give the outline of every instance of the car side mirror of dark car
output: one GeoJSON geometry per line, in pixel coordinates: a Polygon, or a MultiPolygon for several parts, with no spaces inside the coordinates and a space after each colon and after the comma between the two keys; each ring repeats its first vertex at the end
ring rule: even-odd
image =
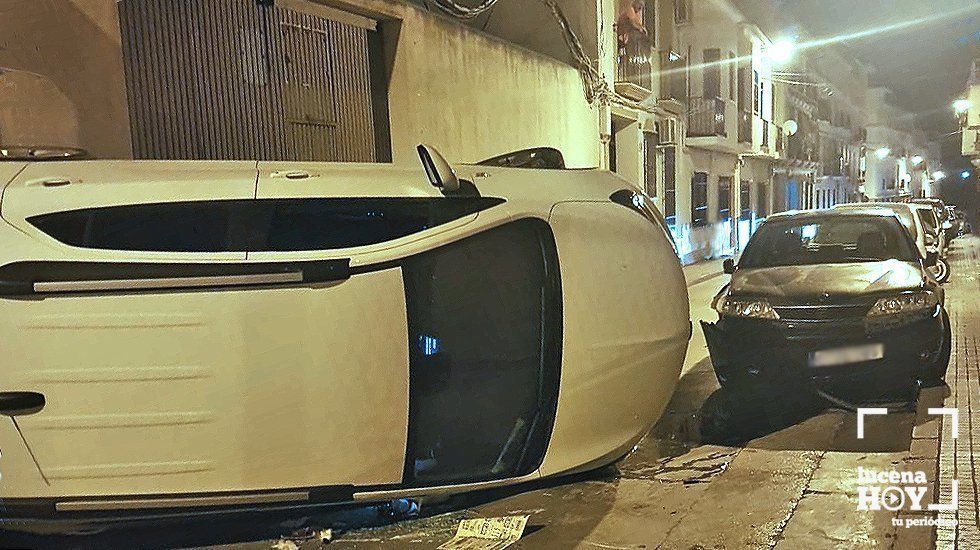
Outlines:
{"type": "Polygon", "coordinates": [[[723,261],[723,269],[724,273],[730,275],[735,272],[736,268],[733,258],[728,258],[723,261]]]}
{"type": "Polygon", "coordinates": [[[937,265],[938,261],[938,252],[927,252],[926,256],[924,260],[924,267],[933,267],[937,265]]]}

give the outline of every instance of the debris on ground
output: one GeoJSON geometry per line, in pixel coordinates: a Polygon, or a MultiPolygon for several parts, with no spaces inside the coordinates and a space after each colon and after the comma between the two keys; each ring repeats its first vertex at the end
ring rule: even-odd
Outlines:
{"type": "Polygon", "coordinates": [[[273,550],[295,550],[299,548],[299,543],[311,540],[315,540],[323,544],[330,543],[333,539],[333,530],[330,528],[320,529],[309,526],[294,531],[288,536],[283,537],[273,545],[273,550]]]}
{"type": "Polygon", "coordinates": [[[454,537],[437,548],[441,550],[501,550],[520,540],[530,515],[520,515],[462,520],[454,537]]]}

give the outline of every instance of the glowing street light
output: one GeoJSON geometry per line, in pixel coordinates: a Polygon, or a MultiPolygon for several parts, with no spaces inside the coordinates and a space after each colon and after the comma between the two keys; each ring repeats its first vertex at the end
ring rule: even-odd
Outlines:
{"type": "Polygon", "coordinates": [[[965,170],[960,174],[961,178],[965,180],[970,178],[971,174],[972,173],[968,170],[965,170]]]}
{"type": "Polygon", "coordinates": [[[921,165],[924,160],[922,156],[918,155],[916,155],[910,158],[912,166],[916,167],[920,165],[921,165]]]}
{"type": "Polygon", "coordinates": [[[791,59],[796,48],[796,46],[792,40],[786,39],[781,39],[768,46],[765,51],[765,55],[773,62],[779,64],[785,63],[791,59]]]}
{"type": "Polygon", "coordinates": [[[934,180],[938,181],[944,179],[946,176],[945,172],[941,171],[934,171],[932,175],[933,180],[934,180]]]}
{"type": "Polygon", "coordinates": [[[956,114],[961,114],[965,113],[970,109],[972,105],[970,101],[966,99],[961,98],[956,100],[952,103],[952,107],[956,114]]]}
{"type": "Polygon", "coordinates": [[[891,153],[891,149],[888,147],[881,147],[875,151],[875,154],[878,159],[883,160],[888,157],[891,153]]]}

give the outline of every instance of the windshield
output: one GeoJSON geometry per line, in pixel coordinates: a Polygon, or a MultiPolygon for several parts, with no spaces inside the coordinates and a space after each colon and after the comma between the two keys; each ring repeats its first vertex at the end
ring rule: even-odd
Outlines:
{"type": "Polygon", "coordinates": [[[911,262],[916,260],[909,238],[897,219],[878,216],[828,216],[799,219],[771,220],[764,223],[750,241],[739,263],[740,267],[750,268],[860,262],[874,262],[892,259],[911,262]]]}

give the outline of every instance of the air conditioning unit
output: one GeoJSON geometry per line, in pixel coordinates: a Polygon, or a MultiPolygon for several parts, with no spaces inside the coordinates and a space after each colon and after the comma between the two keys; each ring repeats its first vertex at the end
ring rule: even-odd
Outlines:
{"type": "Polygon", "coordinates": [[[670,118],[663,120],[658,120],[656,124],[657,132],[659,136],[659,141],[660,145],[673,145],[678,143],[678,124],[676,119],[670,118]]]}

